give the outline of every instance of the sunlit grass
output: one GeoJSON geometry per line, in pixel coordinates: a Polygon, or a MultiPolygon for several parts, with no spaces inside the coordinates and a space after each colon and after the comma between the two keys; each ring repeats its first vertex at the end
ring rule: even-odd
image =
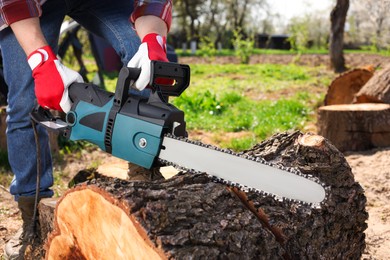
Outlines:
{"type": "MultiPolygon", "coordinates": [[[[322,103],[327,86],[335,75],[324,67],[316,67],[300,66],[293,64],[254,64],[250,65],[236,64],[190,64],[191,70],[191,80],[190,87],[179,97],[171,99],[172,103],[184,111],[188,130],[200,130],[214,133],[251,131],[252,135],[224,140],[217,140],[218,145],[237,150],[241,150],[249,148],[254,144],[263,140],[275,133],[295,129],[302,129],[309,124],[313,124],[314,116],[317,106],[322,103]]],[[[115,91],[116,79],[115,74],[105,75],[106,90],[115,91]]]]}
{"type": "Polygon", "coordinates": [[[255,64],[251,65],[235,64],[226,64],[222,65],[208,64],[193,64],[191,67],[191,84],[189,90],[196,89],[203,89],[212,90],[217,92],[224,91],[237,91],[243,93],[253,90],[252,96],[255,94],[261,94],[278,91],[286,89],[290,92],[297,88],[313,86],[327,86],[331,79],[329,73],[323,73],[327,69],[323,67],[307,67],[290,64],[285,65],[281,64],[255,64]]]}
{"type": "MultiPolygon", "coordinates": [[[[305,124],[309,119],[310,107],[306,106],[306,100],[300,96],[296,96],[290,99],[282,99],[274,101],[267,100],[257,101],[252,100],[235,92],[229,92],[216,94],[207,90],[187,94],[186,92],[180,97],[175,99],[173,103],[185,112],[188,130],[194,129],[215,132],[234,132],[249,131],[254,133],[255,140],[249,140],[245,137],[245,143],[250,145],[255,141],[259,141],[264,139],[275,133],[292,129],[302,129],[305,124]]],[[[237,147],[237,139],[235,142],[237,147]]]]}

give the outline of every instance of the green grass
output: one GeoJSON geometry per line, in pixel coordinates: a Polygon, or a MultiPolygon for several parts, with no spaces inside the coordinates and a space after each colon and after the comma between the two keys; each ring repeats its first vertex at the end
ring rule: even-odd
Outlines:
{"type": "MultiPolygon", "coordinates": [[[[275,133],[295,129],[302,129],[308,124],[312,123],[316,108],[322,101],[328,85],[335,75],[324,67],[315,67],[299,66],[295,64],[254,64],[250,65],[240,64],[190,64],[191,70],[191,83],[189,88],[179,97],[171,99],[174,105],[185,112],[188,131],[199,130],[222,134],[228,132],[248,132],[252,134],[240,137],[221,140],[217,140],[218,145],[236,150],[241,150],[249,148],[256,143],[265,139],[275,133]]],[[[116,82],[116,74],[105,75],[106,90],[114,91],[116,82]]]]}
{"type": "MultiPolygon", "coordinates": [[[[265,55],[269,54],[282,55],[290,54],[294,55],[303,54],[317,54],[328,55],[330,50],[326,49],[308,49],[299,51],[295,50],[287,50],[267,49],[255,48],[252,54],[259,55],[265,55]]],[[[360,49],[350,50],[346,49],[343,53],[350,54],[376,54],[386,56],[390,56],[390,51],[385,49],[377,51],[373,50],[372,46],[367,46],[360,49]]],[[[185,57],[192,56],[201,57],[205,55],[201,50],[197,50],[195,54],[192,54],[190,50],[183,51],[182,49],[176,49],[175,51],[179,57],[185,57]]],[[[216,52],[216,56],[234,56],[236,52],[232,49],[223,49],[216,52]]]]}
{"type": "Polygon", "coordinates": [[[296,129],[302,129],[308,124],[312,123],[316,109],[323,99],[326,89],[334,75],[323,67],[308,67],[291,64],[284,65],[272,64],[240,65],[234,64],[218,65],[192,64],[191,69],[191,85],[180,97],[173,99],[173,103],[185,112],[188,130],[199,130],[216,133],[237,132],[249,132],[253,135],[222,141],[218,145],[236,150],[241,150],[249,148],[254,144],[278,132],[296,129]]]}
{"type": "Polygon", "coordinates": [[[236,64],[227,64],[221,65],[215,64],[211,65],[203,64],[193,64],[191,67],[191,88],[199,88],[213,90],[217,92],[229,90],[232,91],[246,92],[253,89],[256,93],[273,92],[280,90],[311,85],[319,86],[327,85],[330,81],[329,77],[322,77],[326,68],[322,67],[305,67],[292,64],[256,64],[252,65],[236,64]]]}
{"type": "MultiPolygon", "coordinates": [[[[292,63],[287,64],[189,64],[191,68],[191,85],[180,97],[171,99],[174,104],[185,112],[188,131],[201,130],[220,135],[227,133],[250,133],[229,138],[216,140],[218,145],[236,150],[241,150],[249,148],[258,142],[267,138],[275,133],[295,129],[302,129],[313,122],[316,109],[323,99],[327,87],[335,75],[325,67],[316,67],[300,66],[292,63]]],[[[113,92],[116,85],[117,73],[106,73],[104,77],[107,90],[113,92]]],[[[292,51],[255,49],[255,54],[296,54],[292,51]]],[[[85,63],[89,72],[88,77],[92,78],[96,72],[93,61],[85,63]]],[[[218,55],[233,55],[232,50],[224,50],[218,55]]],[[[188,54],[177,51],[179,56],[188,54]]],[[[323,53],[318,50],[314,53],[323,53]]]]}
{"type": "Polygon", "coordinates": [[[235,132],[248,131],[253,132],[258,140],[264,139],[273,133],[293,129],[301,129],[309,118],[310,108],[305,105],[305,99],[300,98],[304,95],[300,95],[289,99],[282,99],[275,101],[266,100],[256,101],[250,99],[235,92],[227,92],[218,95],[207,90],[205,91],[194,92],[189,94],[185,93],[180,97],[175,99],[173,103],[185,112],[188,129],[199,129],[212,132],[235,132]]]}
{"type": "MultiPolygon", "coordinates": [[[[288,54],[292,54],[294,55],[299,53],[298,51],[294,50],[286,50],[270,49],[266,49],[256,48],[253,50],[253,54],[257,55],[258,54],[275,54],[279,55],[288,54]]],[[[199,49],[194,53],[196,54],[192,54],[190,50],[183,51],[182,49],[176,49],[175,51],[179,57],[197,56],[200,57],[204,56],[204,54],[201,49],[200,51],[199,49]]],[[[308,49],[302,52],[301,50],[301,54],[328,54],[329,52],[328,50],[324,49],[308,49]]],[[[236,52],[232,49],[223,49],[221,50],[217,50],[216,52],[216,56],[234,56],[236,52]]]]}

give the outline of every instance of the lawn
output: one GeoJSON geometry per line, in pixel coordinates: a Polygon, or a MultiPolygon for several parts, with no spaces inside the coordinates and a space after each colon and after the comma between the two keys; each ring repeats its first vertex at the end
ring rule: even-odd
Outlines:
{"type": "MultiPolygon", "coordinates": [[[[312,129],[315,124],[315,116],[317,107],[322,104],[326,90],[334,74],[324,66],[313,67],[290,64],[189,64],[191,69],[191,80],[190,87],[179,97],[170,99],[173,104],[185,112],[187,127],[191,138],[191,133],[202,133],[210,137],[211,142],[221,147],[228,148],[239,151],[250,147],[275,133],[288,130],[305,129],[312,129]]],[[[107,90],[114,91],[116,82],[116,75],[111,73],[105,75],[105,82],[107,90]]],[[[88,71],[94,71],[93,65],[88,71]]],[[[201,139],[198,135],[197,139],[201,139]]]]}
{"type": "Polygon", "coordinates": [[[283,65],[277,64],[254,64],[250,65],[236,64],[226,64],[222,65],[214,64],[190,64],[191,70],[191,85],[180,97],[173,99],[173,104],[184,111],[186,116],[187,126],[191,137],[191,131],[213,133],[212,141],[222,147],[238,150],[246,149],[275,133],[288,130],[301,129],[314,124],[316,108],[323,102],[324,95],[333,75],[323,67],[309,67],[290,64],[283,65]],[[247,134],[240,134],[230,135],[226,133],[232,133],[242,132],[247,134]],[[232,138],[220,138],[221,135],[230,136],[232,138]]]}
{"type": "MultiPolygon", "coordinates": [[[[190,63],[191,73],[191,82],[189,87],[180,97],[171,98],[171,102],[185,112],[188,132],[197,139],[203,140],[201,135],[208,136],[208,141],[223,148],[230,148],[238,151],[246,149],[278,132],[289,130],[315,130],[316,112],[317,107],[322,104],[327,87],[335,76],[325,65],[319,66],[303,66],[292,63],[280,64],[237,64],[229,63],[219,64],[210,59],[210,63],[190,63]]],[[[113,93],[116,85],[117,73],[104,73],[105,88],[113,93]]],[[[88,79],[96,77],[96,65],[91,55],[85,55],[85,62],[88,72],[88,79]]],[[[258,55],[276,54],[281,55],[286,54],[295,55],[288,51],[262,50],[258,55]]],[[[66,60],[66,64],[71,67],[77,62],[73,58],[70,63],[66,60]]],[[[232,53],[225,53],[231,57],[232,53]]],[[[72,67],[77,70],[77,65],[72,67]]],[[[178,51],[178,55],[184,55],[178,51]]]]}

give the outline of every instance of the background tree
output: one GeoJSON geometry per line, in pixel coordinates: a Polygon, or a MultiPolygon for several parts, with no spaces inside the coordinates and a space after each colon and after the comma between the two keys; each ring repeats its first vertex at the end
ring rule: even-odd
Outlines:
{"type": "Polygon", "coordinates": [[[200,32],[203,37],[207,37],[214,42],[214,45],[217,46],[217,42],[223,44],[227,47],[225,34],[228,23],[228,21],[226,18],[225,6],[224,1],[218,0],[209,0],[206,4],[208,11],[204,13],[204,21],[201,26],[200,32]]]}
{"type": "MultiPolygon", "coordinates": [[[[233,36],[233,31],[240,31],[245,37],[256,29],[260,27],[270,30],[273,26],[266,19],[268,18],[266,14],[267,0],[190,0],[178,0],[174,2],[173,24],[171,32],[176,38],[180,38],[179,42],[186,42],[190,40],[198,40],[202,37],[208,37],[216,43],[221,42],[225,43],[225,47],[231,47],[231,40],[233,36]]],[[[175,39],[177,44],[177,39],[175,39]]]]}
{"type": "Polygon", "coordinates": [[[390,18],[388,14],[390,6],[390,0],[364,0],[366,1],[353,0],[351,3],[351,17],[349,20],[349,27],[350,29],[348,33],[354,43],[361,44],[370,45],[373,51],[378,51],[388,47],[390,38],[389,37],[390,18]]]}
{"type": "Polygon", "coordinates": [[[344,30],[347,14],[349,7],[349,0],[337,0],[336,6],[333,9],[330,16],[331,24],[330,38],[329,51],[330,56],[331,68],[336,72],[340,73],[346,70],[344,57],[343,53],[344,37],[344,30]]]}
{"type": "Polygon", "coordinates": [[[185,37],[185,39],[179,39],[185,42],[189,39],[189,40],[193,40],[197,38],[199,34],[200,18],[204,9],[203,8],[204,3],[205,5],[206,0],[178,0],[174,2],[174,9],[173,16],[175,21],[177,25],[177,29],[181,37],[185,37]]]}

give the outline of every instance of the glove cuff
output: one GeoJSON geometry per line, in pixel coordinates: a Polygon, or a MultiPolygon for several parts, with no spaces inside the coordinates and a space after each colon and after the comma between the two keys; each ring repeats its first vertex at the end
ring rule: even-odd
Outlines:
{"type": "Polygon", "coordinates": [[[28,57],[27,60],[31,70],[33,70],[45,62],[50,59],[56,59],[56,57],[50,46],[46,45],[48,46],[46,46],[39,48],[31,53],[28,57]]]}
{"type": "Polygon", "coordinates": [[[142,43],[154,44],[158,44],[164,51],[166,54],[166,37],[160,35],[156,33],[149,33],[142,39],[142,43]]]}

